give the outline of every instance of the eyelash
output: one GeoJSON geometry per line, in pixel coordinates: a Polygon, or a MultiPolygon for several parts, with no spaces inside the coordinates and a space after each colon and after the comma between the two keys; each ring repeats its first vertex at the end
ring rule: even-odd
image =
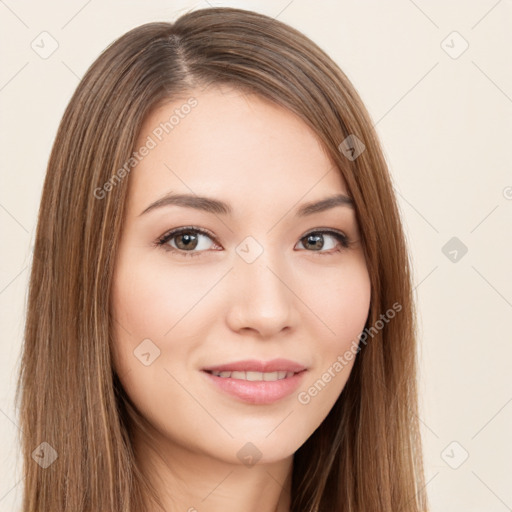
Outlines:
{"type": "MultiPolygon", "coordinates": [[[[202,254],[207,250],[197,251],[186,251],[167,245],[166,247],[167,242],[183,233],[192,233],[201,234],[206,236],[216,243],[215,239],[210,232],[201,228],[193,226],[187,226],[172,230],[164,234],[154,242],[154,246],[159,247],[167,251],[173,252],[185,257],[194,257],[202,254]]],[[[316,229],[305,234],[299,241],[311,235],[318,234],[325,234],[333,236],[341,244],[341,248],[338,244],[337,248],[330,251],[308,251],[304,248],[307,252],[318,253],[318,255],[332,255],[349,248],[354,243],[345,234],[329,229],[316,229]]]]}

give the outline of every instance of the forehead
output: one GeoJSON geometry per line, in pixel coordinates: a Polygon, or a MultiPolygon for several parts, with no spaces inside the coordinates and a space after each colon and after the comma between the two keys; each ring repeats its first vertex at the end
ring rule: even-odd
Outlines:
{"type": "Polygon", "coordinates": [[[294,113],[259,96],[223,86],[201,91],[193,90],[178,99],[161,106],[150,114],[142,125],[135,150],[146,146],[151,148],[130,173],[130,201],[140,206],[169,191],[205,194],[225,199],[235,205],[238,197],[240,207],[250,204],[251,200],[270,206],[278,202],[290,205],[296,203],[307,193],[306,200],[338,192],[347,194],[343,178],[325,152],[313,130],[294,113]]]}

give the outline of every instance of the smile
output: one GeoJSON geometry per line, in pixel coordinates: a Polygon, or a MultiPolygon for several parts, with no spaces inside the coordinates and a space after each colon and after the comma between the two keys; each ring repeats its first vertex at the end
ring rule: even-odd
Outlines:
{"type": "Polygon", "coordinates": [[[296,373],[292,371],[259,372],[255,371],[212,371],[211,374],[222,378],[229,378],[247,381],[266,381],[268,382],[280,380],[291,377],[296,373]]]}

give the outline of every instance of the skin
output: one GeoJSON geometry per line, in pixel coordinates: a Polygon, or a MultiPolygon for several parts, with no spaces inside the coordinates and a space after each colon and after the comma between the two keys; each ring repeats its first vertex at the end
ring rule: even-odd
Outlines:
{"type": "Polygon", "coordinates": [[[344,181],[322,148],[313,131],[293,113],[261,98],[217,85],[204,91],[194,90],[182,100],[166,104],[149,115],[141,129],[137,147],[142,146],[155,129],[192,96],[199,102],[131,172],[126,216],[115,268],[112,304],[116,327],[114,335],[114,365],[126,392],[150,426],[151,438],[136,430],[133,445],[142,468],[153,483],[168,511],[206,511],[289,512],[293,454],[323,421],[343,389],[354,363],[353,359],[307,404],[300,403],[297,395],[315,383],[350,346],[364,328],[370,305],[370,282],[354,208],[340,206],[302,218],[295,216],[297,207],[338,193],[348,195],[344,181]],[[299,388],[290,395],[269,405],[247,403],[217,389],[200,369],[205,367],[245,359],[288,358],[308,367],[299,388]],[[139,215],[152,203],[170,191],[212,197],[231,204],[232,215],[215,214],[177,205],[164,206],[139,215]],[[198,234],[198,246],[183,250],[183,235],[166,242],[175,252],[154,243],[171,229],[192,225],[211,231],[213,238],[198,234]],[[352,244],[346,249],[330,234],[321,235],[319,250],[304,235],[320,228],[337,230],[348,236],[352,244]],[[235,250],[250,235],[264,250],[254,262],[248,263],[235,250]],[[147,367],[133,353],[145,338],[161,352],[147,367]],[[256,465],[245,465],[236,454],[249,441],[262,453],[256,465]],[[198,254],[194,257],[182,256],[187,250],[198,254]]]}

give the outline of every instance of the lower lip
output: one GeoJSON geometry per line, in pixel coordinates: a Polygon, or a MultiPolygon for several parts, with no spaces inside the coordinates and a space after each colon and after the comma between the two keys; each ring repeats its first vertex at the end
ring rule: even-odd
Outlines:
{"type": "Polygon", "coordinates": [[[270,404],[282,399],[295,391],[298,387],[306,370],[297,373],[290,377],[274,381],[250,381],[238,379],[219,377],[204,371],[203,372],[213,384],[223,391],[238,398],[243,401],[252,404],[270,404]]]}

